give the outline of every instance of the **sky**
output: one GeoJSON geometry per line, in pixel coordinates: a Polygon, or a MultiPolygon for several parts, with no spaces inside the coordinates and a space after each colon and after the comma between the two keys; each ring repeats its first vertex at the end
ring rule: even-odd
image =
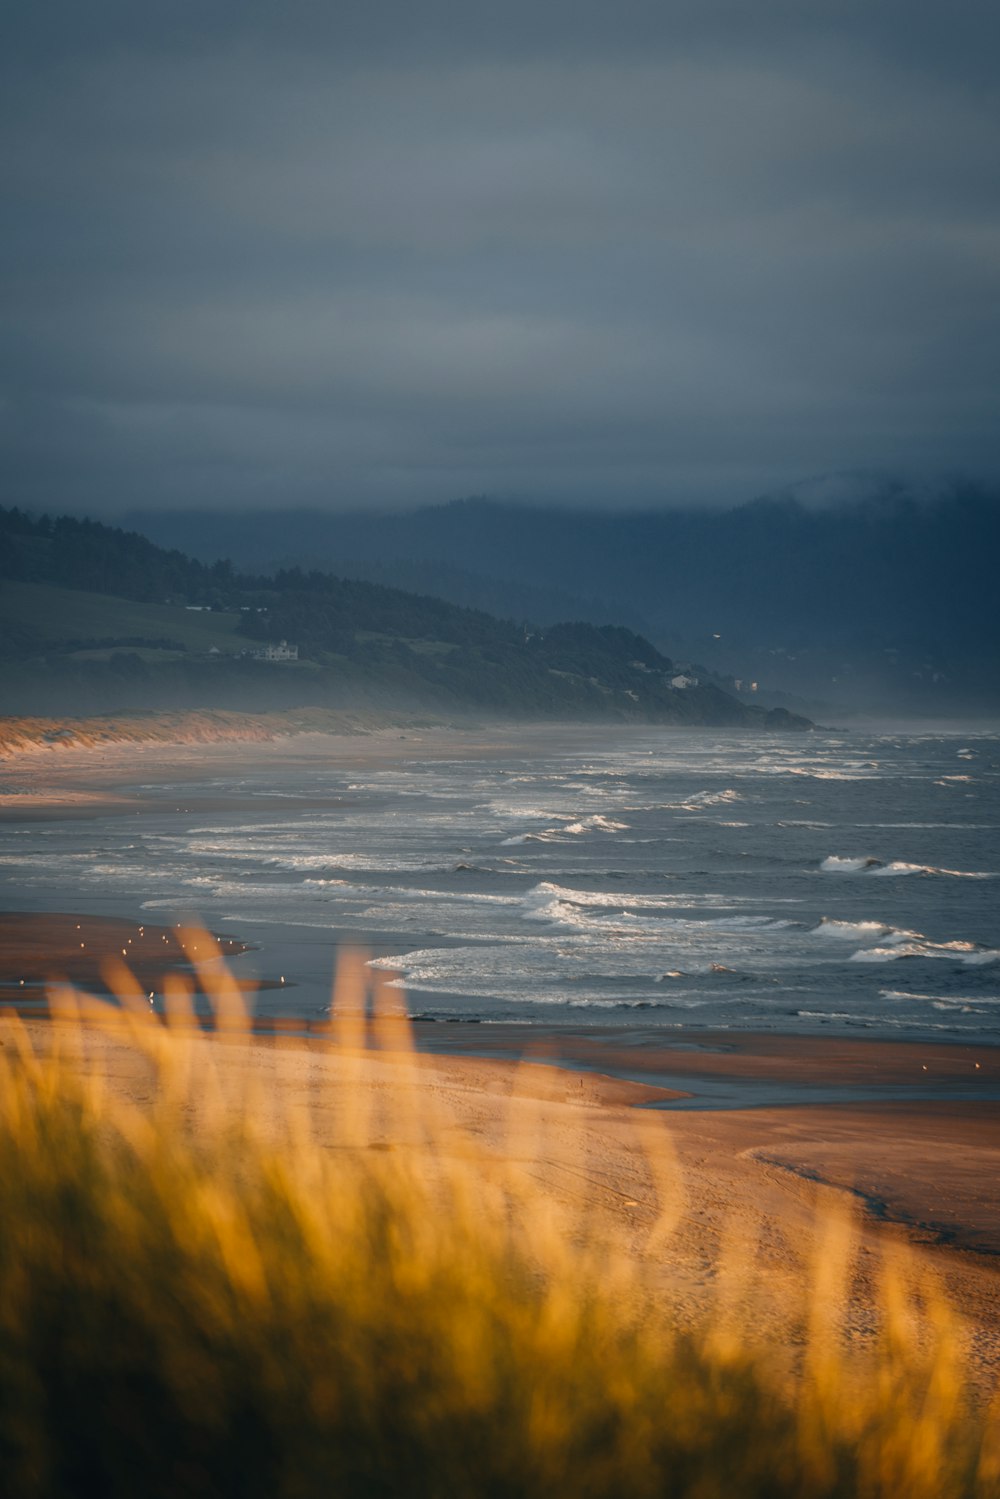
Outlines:
{"type": "Polygon", "coordinates": [[[0,343],[0,503],[104,513],[148,507],[397,507],[474,495],[617,507],[737,502],[802,478],[844,473],[1000,475],[1000,98],[1000,10],[989,0],[614,0],[335,0],[198,0],[22,0],[8,11],[0,67],[3,337],[0,343]]]}

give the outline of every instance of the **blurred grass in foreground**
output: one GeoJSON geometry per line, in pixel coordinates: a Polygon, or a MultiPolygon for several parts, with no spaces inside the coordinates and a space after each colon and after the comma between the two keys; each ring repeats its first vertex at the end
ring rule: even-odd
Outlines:
{"type": "Polygon", "coordinates": [[[560,1207],[533,1174],[530,1111],[514,1100],[505,1149],[457,1127],[422,1080],[397,996],[357,962],[344,973],[331,1027],[330,1085],[340,1119],[336,1142],[319,1143],[304,1105],[251,1089],[233,1096],[230,1048],[248,1042],[240,999],[203,932],[185,938],[203,985],[212,984],[222,1037],[209,1043],[194,1030],[185,982],[173,979],[162,1027],[122,967],[115,983],[125,1012],[58,990],[51,1054],[36,1055],[17,1020],[5,1021],[0,1066],[0,1490],[11,1499],[58,1496],[310,1499],[315,1495],[579,1499],[894,1496],[929,1499],[1000,1494],[1000,1452],[987,1414],[965,1402],[960,1331],[939,1295],[886,1266],[879,1347],[863,1365],[838,1334],[854,1254],[848,1223],[834,1221],[817,1258],[804,1351],[793,1381],[769,1366],[736,1316],[722,1314],[697,1337],[674,1330],[652,1288],[651,1267],[670,1255],[672,1158],[650,1152],[650,1176],[661,1184],[661,1216],[640,1256],[592,1228],[585,1207],[560,1207]],[[150,1107],[131,1105],[101,1077],[101,1049],[87,1042],[102,1029],[141,1050],[157,1081],[150,1107]],[[391,1071],[390,1085],[371,1087],[372,1061],[391,1071]],[[377,985],[375,1015],[364,1018],[365,984],[377,985]]]}

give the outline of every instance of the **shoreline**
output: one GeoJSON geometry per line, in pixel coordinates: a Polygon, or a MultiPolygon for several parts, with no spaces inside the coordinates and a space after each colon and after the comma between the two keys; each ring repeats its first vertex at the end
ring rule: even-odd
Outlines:
{"type": "Polygon", "coordinates": [[[0,716],[0,772],[29,768],[40,759],[50,769],[53,756],[105,758],[124,748],[133,754],[149,750],[200,750],[207,753],[222,746],[281,746],[297,750],[301,741],[319,738],[353,744],[406,737],[410,734],[519,736],[532,731],[598,733],[607,729],[673,732],[710,732],[759,735],[813,732],[821,726],[793,729],[750,723],[721,724],[610,718],[549,719],[481,714],[460,707],[440,715],[418,707],[389,711],[361,708],[304,708],[255,713],[206,709],[129,711],[86,717],[0,716]]]}
{"type": "Polygon", "coordinates": [[[346,747],[358,751],[359,743],[426,735],[505,736],[564,730],[581,733],[599,733],[603,730],[675,733],[767,734],[823,732],[931,733],[958,736],[998,732],[998,718],[884,719],[877,715],[847,716],[838,726],[811,724],[808,730],[787,731],[748,724],[706,724],[669,721],[589,718],[551,719],[485,714],[463,708],[438,713],[418,707],[393,709],[320,707],[253,712],[209,708],[134,710],[92,715],[0,715],[0,773],[30,769],[40,761],[51,769],[54,757],[66,769],[69,761],[102,763],[118,749],[131,752],[200,750],[207,753],[224,746],[248,749],[275,745],[296,748],[302,740],[344,741],[346,747]]]}
{"type": "MultiPolygon", "coordinates": [[[[668,1269],[681,1316],[697,1317],[714,1291],[713,1255],[734,1235],[773,1285],[776,1303],[784,1286],[799,1284],[817,1200],[846,1205],[858,1217],[872,1280],[884,1246],[906,1245],[942,1280],[975,1332],[977,1358],[996,1375],[1000,1365],[1000,1047],[955,1040],[888,1039],[863,1035],[653,1028],[634,1018],[622,1024],[417,1021],[414,1027],[421,1081],[480,1132],[501,1139],[512,1093],[546,1111],[583,1141],[566,1144],[565,1159],[581,1148],[585,1162],[571,1172],[554,1158],[545,1164],[545,1181],[554,1193],[576,1193],[593,1213],[610,1215],[626,1234],[652,1216],[635,1142],[646,1131],[668,1131],[686,1189],[668,1269]]],[[[12,824],[133,815],[140,810],[258,812],[289,805],[288,799],[200,790],[192,783],[229,770],[235,757],[233,741],[94,745],[65,755],[40,751],[0,763],[0,822],[12,824]]],[[[142,920],[148,913],[111,894],[90,904],[103,914],[73,914],[72,886],[66,884],[62,911],[0,914],[0,998],[23,1003],[20,977],[33,977],[28,1032],[40,1049],[51,1045],[56,1029],[39,1013],[45,967],[86,989],[104,985],[103,962],[135,947],[140,926],[162,948],[136,976],[157,995],[169,974],[191,974],[173,926],[142,920]]],[[[494,756],[500,747],[531,754],[532,731],[510,724],[453,727],[399,724],[337,737],[320,731],[239,744],[239,761],[252,765],[337,763],[388,766],[405,757],[438,760],[494,756]]],[[[290,1097],[321,1095],[339,1067],[318,1009],[315,1021],[257,1020],[247,1047],[204,1034],[237,1089],[249,1078],[290,1097]]],[[[334,948],[349,945],[325,928],[307,933],[305,956],[293,937],[254,949],[262,936],[253,927],[229,935],[227,957],[245,953],[254,978],[234,974],[244,992],[289,978],[321,970],[326,984],[334,948]]],[[[149,1086],[115,1044],[111,1080],[139,1102],[149,1101],[149,1086]]],[[[584,745],[600,728],[567,724],[566,739],[584,745]]],[[[299,805],[338,806],[336,797],[299,798],[299,805]]],[[[781,1308],[774,1306],[774,1338],[782,1339],[781,1308]]],[[[364,1061],[374,1071],[392,1065],[384,1058],[364,1061]]]]}
{"type": "MultiPolygon", "coordinates": [[[[1000,1046],[978,1041],[686,1027],[674,1030],[633,1021],[606,1023],[428,1018],[416,1007],[409,1013],[418,1048],[429,1054],[511,1062],[528,1057],[579,1074],[613,1074],[622,1081],[656,1089],[700,1108],[720,1109],[841,1102],[832,1093],[846,1091],[865,1103],[908,1099],[908,1093],[943,1101],[1000,1100],[1000,1046]]],[[[38,1014],[47,983],[107,994],[106,966],[126,961],[146,993],[152,987],[158,1001],[167,975],[184,973],[202,993],[177,933],[182,924],[82,912],[0,911],[0,1008],[21,1006],[38,1014]]],[[[246,977],[230,960],[259,951],[255,943],[230,934],[213,933],[235,983],[250,1000],[257,990],[296,990],[296,974],[262,973],[246,977]]],[[[252,1030],[262,1036],[280,1032],[323,1038],[327,1016],[253,1015],[252,1030]]],[[[331,955],[358,955],[359,945],[330,938],[331,955]]]]}
{"type": "MultiPolygon", "coordinates": [[[[663,1032],[636,1027],[412,1021],[413,1044],[423,1065],[476,1074],[506,1074],[526,1066],[544,1076],[547,1096],[658,1113],[682,1138],[763,1154],[772,1168],[857,1193],[872,1216],[915,1227],[927,1240],[956,1243],[1000,1258],[1000,1196],[993,1188],[1000,1172],[1000,1048],[979,1044],[710,1030],[663,1032]],[[937,1187],[951,1212],[934,1202],[937,1187]]],[[[37,1034],[52,1025],[45,1007],[45,979],[104,997],[114,988],[113,965],[127,964],[144,993],[153,988],[158,998],[169,975],[184,975],[193,986],[205,1039],[214,1036],[203,988],[174,927],[65,913],[0,913],[0,1012],[19,1012],[37,1034]]],[[[295,1044],[322,1056],[330,1040],[330,1021],[277,1017],[251,1017],[251,1043],[259,1049],[295,1044]]],[[[216,939],[227,961],[252,949],[234,936],[216,939]]],[[[250,1001],[258,982],[242,978],[228,970],[250,1001]]]]}
{"type": "MultiPolygon", "coordinates": [[[[255,732],[185,737],[105,738],[96,733],[91,743],[78,740],[33,741],[11,756],[0,717],[0,823],[128,815],[140,810],[217,812],[289,805],[288,799],[226,794],[186,798],[178,788],[221,766],[228,769],[235,754],[250,768],[277,761],[311,765],[335,762],[360,768],[388,764],[415,755],[426,761],[486,758],[500,752],[520,755],[533,738],[564,734],[576,741],[600,740],[605,725],[589,722],[541,723],[537,721],[405,718],[306,710],[297,714],[255,716],[255,732]]],[[[619,725],[616,731],[687,733],[686,726],[619,725]]],[[[340,805],[329,798],[298,797],[300,806],[340,805]]],[[[252,715],[228,715],[250,721],[252,715]]],[[[227,718],[205,713],[203,719],[227,718]]]]}
{"type": "MultiPolygon", "coordinates": [[[[264,1114],[285,1104],[300,1111],[322,1145],[336,1149],[343,1099],[366,1089],[374,1149],[399,1149],[413,1080],[433,1117],[513,1161],[527,1150],[533,1177],[547,1194],[613,1230],[624,1251],[649,1259],[649,1231],[661,1214],[664,1188],[673,1202],[668,1238],[660,1241],[652,1262],[658,1289],[681,1326],[697,1327],[729,1291],[719,1279],[721,1264],[736,1264],[759,1299],[754,1312],[756,1333],[776,1352],[794,1350],[798,1324],[815,1272],[816,1241],[824,1223],[848,1215],[856,1259],[855,1281],[846,1313],[851,1338],[870,1339],[883,1265],[905,1263],[921,1285],[929,1275],[966,1328],[973,1375],[985,1396],[1000,1376],[1000,1204],[993,1189],[1000,1157],[1000,1106],[983,1104],[868,1105],[655,1112],[660,1090],[652,1085],[548,1067],[540,1057],[517,1061],[482,1055],[430,1053],[355,1030],[350,1046],[279,1029],[270,1035],[196,1032],[191,1042],[213,1059],[224,1098],[237,1108],[248,1095],[264,1114]],[[667,1150],[668,1176],[649,1177],[649,1146],[667,1150]],[[396,1083],[404,1113],[395,1113],[396,1083]]],[[[41,1055],[58,1045],[65,1056],[95,1059],[106,1085],[133,1105],[149,1109],[158,1095],[152,1067],[129,1039],[129,1028],[68,1031],[68,1053],[58,1040],[63,1027],[30,1017],[25,1023],[29,1041],[41,1055]]]]}
{"type": "MultiPolygon", "coordinates": [[[[20,830],[27,842],[34,824],[43,837],[63,824],[85,839],[87,822],[138,820],[222,816],[237,820],[275,813],[337,813],[351,804],[341,789],[318,795],[317,780],[331,764],[350,775],[390,771],[413,760],[434,768],[452,761],[529,760],[541,743],[548,753],[599,753],[606,737],[595,725],[431,724],[424,722],[335,734],[302,728],[296,736],[247,741],[125,743],[31,754],[12,765],[0,761],[0,829],[20,830]],[[274,795],[277,774],[287,770],[297,791],[274,795]],[[243,787],[219,784],[245,774],[243,787]]],[[[289,1003],[295,989],[303,1015],[322,1016],[328,1003],[330,978],[339,950],[363,945],[374,958],[392,957],[413,947],[414,932],[399,926],[353,930],[347,916],[330,924],[281,922],[254,911],[241,917],[241,931],[254,954],[243,964],[261,989],[277,988],[280,973],[288,974],[289,1003]]],[[[168,907],[154,885],[134,894],[75,887],[69,880],[46,897],[62,909],[131,919],[136,923],[197,913],[196,895],[168,907]]],[[[410,990],[414,1010],[427,1010],[427,1024],[454,1033],[462,1022],[446,1009],[476,1010],[474,999],[457,985],[410,990]]],[[[863,1024],[827,1025],[819,1012],[814,1019],[766,1033],[868,1037],[863,1024]]],[[[919,1044],[938,1044],[938,1024],[910,1022],[897,1032],[875,1029],[886,1040],[906,1035],[919,1044]]],[[[643,1031],[642,1009],[610,1017],[601,1030],[643,1031]]],[[[429,929],[419,937],[418,946],[449,948],[460,940],[429,929]]],[[[29,885],[24,891],[25,904],[43,912],[29,885]]],[[[518,1022],[482,1018],[492,1028],[518,1022]]],[[[957,1034],[941,1045],[963,1045],[957,1034]]],[[[719,1028],[729,1038],[745,1033],[719,1028]]],[[[680,737],[673,729],[665,729],[667,739],[680,737]]],[[[646,1026],[658,1041],[660,1027],[646,1026]]],[[[573,1032],[585,1027],[566,1019],[573,1032]]],[[[544,1027],[562,1024],[547,1016],[544,1027]]],[[[632,726],[645,737],[649,726],[632,726]]]]}
{"type": "MultiPolygon", "coordinates": [[[[735,1240],[774,1296],[765,1331],[778,1347],[790,1333],[786,1321],[811,1269],[817,1214],[845,1209],[855,1222],[862,1286],[850,1313],[864,1327],[883,1256],[902,1246],[938,1279],[969,1328],[984,1388],[1000,1373],[1000,1047],[701,1031],[672,1035],[504,1024],[413,1024],[415,1052],[395,1055],[396,1044],[353,1030],[355,1051],[333,1043],[330,1025],[277,1020],[255,1024],[245,1037],[198,1028],[194,1042],[210,1048],[227,1091],[306,1105],[322,1140],[335,1144],[337,1079],[346,1066],[353,1081],[370,1071],[373,1107],[384,1110],[399,1063],[411,1060],[432,1108],[441,1104],[467,1127],[509,1153],[519,1130],[543,1129],[553,1151],[537,1164],[546,1188],[612,1224],[638,1252],[656,1215],[642,1140],[669,1138],[682,1205],[658,1273],[679,1319],[692,1326],[712,1309],[718,1259],[735,1240]],[[875,1079],[883,1097],[863,1097],[875,1079]],[[919,1072],[921,1097],[908,1096],[919,1072]],[[946,1096],[958,1084],[964,1092],[958,1100],[946,1096]],[[852,1099],[828,1100],[832,1088],[852,1099]]],[[[85,917],[82,954],[72,915],[21,917],[0,915],[0,980],[14,948],[43,967],[61,952],[64,978],[99,975],[108,958],[149,952],[141,975],[192,974],[174,929],[145,925],[143,943],[128,923],[85,917]]],[[[149,1068],[129,1040],[133,1020],[107,1030],[107,1015],[102,1030],[87,1031],[82,1045],[99,1049],[101,1075],[130,1101],[147,1108],[156,1096],[149,1068]]],[[[21,1018],[33,1046],[44,1055],[66,1033],[76,1056],[79,1033],[30,1010],[21,1018]]],[[[227,955],[244,949],[229,937],[227,955]]]]}
{"type": "MultiPolygon", "coordinates": [[[[839,1101],[837,1090],[851,1088],[854,1096],[876,1102],[881,1096],[936,1097],[955,1100],[993,1088],[1000,1099],[1000,1042],[956,1034],[880,1032],[873,1027],[750,1027],[655,1023],[630,1008],[614,1019],[527,1018],[427,1012],[437,995],[404,987],[409,1018],[423,1050],[444,1055],[476,1054],[506,1061],[541,1052],[551,1064],[585,1072],[613,1067],[619,1077],[660,1087],[691,1100],[684,1107],[729,1108],[839,1101]],[[751,1084],[746,1077],[746,1057],[766,1081],[751,1084]],[[688,1094],[696,1078],[698,1098],[688,1094]]],[[[323,1035],[340,964],[360,958],[387,980],[398,976],[381,962],[405,946],[411,935],[389,930],[357,933],[344,928],[290,927],[261,918],[208,927],[198,912],[175,908],[164,925],[162,912],[150,916],[147,904],[118,899],[87,902],[73,911],[33,907],[15,911],[0,909],[0,1009],[24,999],[17,986],[22,975],[34,980],[37,1011],[45,979],[108,992],[96,961],[77,965],[74,944],[63,941],[65,924],[90,926],[88,940],[106,933],[106,956],[117,960],[139,930],[174,933],[176,929],[205,930],[225,947],[225,958],[246,960],[228,971],[248,1001],[253,1030],[264,1035],[276,1030],[323,1035]],[[29,956],[30,976],[7,953],[5,931],[33,928],[50,962],[47,970],[37,956],[29,956]],[[252,1004],[255,992],[267,999],[262,1010],[252,1004]],[[46,924],[57,923],[55,939],[46,924]]],[[[432,945],[448,950],[457,939],[438,937],[432,945]]],[[[161,1010],[162,984],[153,982],[157,1009],[161,1010]]],[[[178,948],[176,967],[192,972],[178,948]]]]}
{"type": "Polygon", "coordinates": [[[359,736],[419,721],[415,715],[392,716],[371,710],[325,709],[320,708],[254,713],[206,709],[157,710],[60,717],[34,715],[0,716],[0,766],[15,757],[63,751],[105,751],[123,747],[132,749],[205,746],[227,743],[267,743],[317,733],[339,736],[359,736]]]}

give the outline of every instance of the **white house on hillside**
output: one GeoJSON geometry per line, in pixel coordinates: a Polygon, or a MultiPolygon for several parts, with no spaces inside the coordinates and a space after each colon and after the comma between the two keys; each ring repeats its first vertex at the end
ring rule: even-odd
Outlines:
{"type": "Polygon", "coordinates": [[[281,640],[277,645],[271,644],[252,651],[252,659],[273,662],[290,662],[298,660],[298,645],[289,645],[287,641],[281,640]]]}

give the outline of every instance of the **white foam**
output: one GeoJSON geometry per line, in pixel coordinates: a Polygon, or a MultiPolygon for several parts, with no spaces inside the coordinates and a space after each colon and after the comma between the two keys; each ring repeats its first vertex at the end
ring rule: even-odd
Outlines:
{"type": "Polygon", "coordinates": [[[897,1001],[911,1001],[929,1002],[939,1007],[954,1006],[964,1007],[986,1005],[1000,1005],[1000,995],[944,995],[889,989],[882,989],[878,992],[881,998],[897,1001]]]}
{"type": "Polygon", "coordinates": [[[488,805],[488,811],[493,815],[499,818],[510,818],[522,821],[548,822],[557,820],[564,815],[557,811],[529,806],[522,806],[509,802],[491,801],[488,805]]]}
{"type": "Polygon", "coordinates": [[[846,771],[836,771],[812,767],[790,767],[787,772],[792,775],[819,780],[848,782],[869,779],[872,773],[871,769],[867,768],[852,772],[846,771]]]}
{"type": "Polygon", "coordinates": [[[820,868],[825,872],[844,875],[863,874],[878,877],[901,877],[917,875],[966,879],[991,879],[997,876],[990,871],[964,871],[897,860],[886,863],[875,857],[851,857],[829,856],[821,862],[820,868]]]}
{"type": "Polygon", "coordinates": [[[527,902],[532,903],[553,898],[569,902],[580,907],[613,908],[620,909],[626,907],[654,910],[667,908],[676,904],[688,905],[691,897],[680,896],[643,895],[619,892],[591,891],[564,887],[550,881],[544,881],[532,888],[523,898],[527,902]]]}
{"type": "Polygon", "coordinates": [[[611,832],[628,830],[628,824],[610,819],[598,814],[594,814],[588,817],[567,824],[562,831],[567,834],[578,835],[591,831],[598,831],[611,832]]]}
{"type": "Polygon", "coordinates": [[[592,892],[568,889],[549,882],[542,882],[524,895],[522,901],[525,919],[549,923],[560,930],[588,934],[624,933],[660,937],[700,937],[709,932],[734,932],[777,931],[793,926],[792,921],[765,916],[731,914],[707,918],[679,917],[670,912],[662,897],[608,892],[592,892]]]}
{"type": "Polygon", "coordinates": [[[593,814],[580,818],[576,818],[565,822],[560,826],[510,836],[502,840],[502,846],[516,846],[533,842],[552,843],[562,842],[568,837],[577,837],[592,832],[617,832],[627,830],[628,824],[611,819],[600,814],[593,814]]]}
{"type": "Polygon", "coordinates": [[[511,836],[500,841],[502,846],[519,846],[531,843],[555,843],[563,841],[556,830],[550,830],[537,833],[527,833],[511,836]]]}
{"type": "Polygon", "coordinates": [[[959,874],[957,872],[901,861],[892,861],[871,870],[872,875],[879,877],[907,876],[917,874],[925,875],[938,874],[959,874]]]}
{"type": "Polygon", "coordinates": [[[861,949],[852,954],[851,961],[866,963],[885,963],[907,958],[948,959],[961,962],[967,966],[980,966],[993,963],[1000,959],[1000,950],[984,948],[974,943],[960,940],[937,943],[924,938],[912,940],[915,934],[901,934],[892,946],[861,949]]]}
{"type": "Polygon", "coordinates": [[[671,810],[697,812],[717,806],[726,806],[744,799],[742,795],[733,788],[717,791],[706,790],[692,794],[681,801],[673,802],[666,802],[659,804],[663,810],[671,810]]]}
{"type": "Polygon", "coordinates": [[[865,872],[879,865],[879,861],[871,857],[845,857],[830,855],[822,861],[820,867],[824,872],[842,874],[851,874],[865,872]]]}
{"type": "Polygon", "coordinates": [[[862,940],[877,940],[884,939],[896,930],[878,921],[850,921],[824,917],[817,927],[813,929],[812,934],[830,938],[855,941],[862,940]]]}

